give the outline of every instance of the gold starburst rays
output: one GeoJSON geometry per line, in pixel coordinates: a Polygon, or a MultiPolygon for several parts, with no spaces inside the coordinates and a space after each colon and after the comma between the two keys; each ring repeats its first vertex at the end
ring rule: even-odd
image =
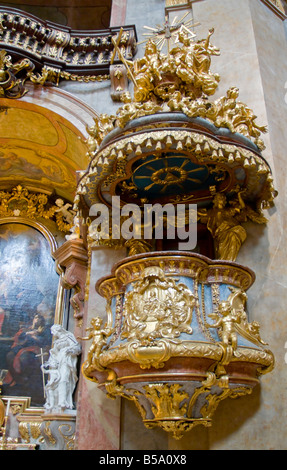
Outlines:
{"type": "Polygon", "coordinates": [[[138,175],[134,176],[134,179],[140,180],[149,178],[151,180],[151,184],[150,184],[144,188],[144,191],[149,191],[154,185],[162,186],[160,192],[165,192],[168,187],[172,185],[177,185],[180,189],[184,189],[182,185],[185,181],[190,181],[196,184],[202,183],[202,179],[194,177],[193,173],[201,173],[206,167],[200,167],[187,170],[184,168],[190,161],[189,159],[185,159],[181,165],[182,166],[173,165],[169,166],[168,160],[166,158],[164,161],[164,167],[157,169],[150,165],[145,166],[146,169],[151,171],[151,175],[138,175]]]}
{"type": "Polygon", "coordinates": [[[197,35],[189,28],[193,28],[199,25],[201,23],[194,23],[193,18],[187,19],[188,15],[191,13],[187,11],[179,21],[177,16],[170,22],[166,15],[165,22],[161,25],[156,25],[156,27],[144,26],[144,28],[149,31],[142,35],[148,37],[137,44],[141,44],[147,42],[151,39],[155,44],[160,51],[166,44],[168,52],[169,52],[171,45],[172,40],[175,43],[179,42],[178,37],[179,32],[184,31],[188,34],[190,39],[194,39],[197,35]]]}

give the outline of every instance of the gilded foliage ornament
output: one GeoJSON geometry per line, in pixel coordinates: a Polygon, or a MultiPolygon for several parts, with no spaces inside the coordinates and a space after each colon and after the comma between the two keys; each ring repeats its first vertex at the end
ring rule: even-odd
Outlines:
{"type": "Polygon", "coordinates": [[[57,226],[61,231],[66,232],[70,231],[73,227],[75,212],[70,209],[73,206],[59,198],[53,204],[49,199],[47,195],[43,193],[33,193],[19,185],[11,190],[11,192],[5,191],[0,191],[0,218],[13,217],[22,217],[30,219],[55,219],[57,226]]]}

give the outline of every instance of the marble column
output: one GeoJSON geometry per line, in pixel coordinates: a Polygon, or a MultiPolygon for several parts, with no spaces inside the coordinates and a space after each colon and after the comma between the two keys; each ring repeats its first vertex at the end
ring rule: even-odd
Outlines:
{"type": "MultiPolygon", "coordinates": [[[[104,393],[97,388],[97,384],[86,379],[80,374],[78,389],[78,399],[76,431],[76,449],[81,450],[118,450],[120,446],[120,399],[112,400],[108,399],[104,393]]],[[[89,287],[89,297],[85,304],[84,323],[83,331],[85,334],[85,328],[89,327],[91,318],[98,316],[102,318],[106,319],[106,305],[105,301],[95,290],[95,284],[99,278],[110,274],[112,266],[118,261],[125,257],[126,253],[125,249],[113,250],[115,249],[96,246],[91,249],[91,259],[89,287]]],[[[90,341],[82,341],[82,362],[85,361],[87,352],[90,345],[90,341]]]]}

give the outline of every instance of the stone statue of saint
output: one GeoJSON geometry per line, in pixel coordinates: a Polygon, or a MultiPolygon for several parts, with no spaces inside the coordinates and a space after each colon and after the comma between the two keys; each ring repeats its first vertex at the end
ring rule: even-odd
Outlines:
{"type": "Polygon", "coordinates": [[[51,328],[51,332],[53,336],[53,346],[50,351],[49,360],[42,365],[42,372],[48,374],[49,378],[45,388],[46,394],[46,402],[44,406],[48,412],[64,412],[69,409],[73,409],[73,403],[72,396],[77,380],[76,368],[77,362],[77,357],[81,351],[81,347],[72,333],[67,331],[60,324],[54,324],[51,328]]]}

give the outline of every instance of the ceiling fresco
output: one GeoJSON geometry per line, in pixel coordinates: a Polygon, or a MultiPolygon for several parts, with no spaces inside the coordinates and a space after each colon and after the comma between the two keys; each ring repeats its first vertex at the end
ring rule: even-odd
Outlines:
{"type": "Polygon", "coordinates": [[[0,189],[10,189],[17,184],[21,184],[31,190],[40,190],[49,194],[54,193],[68,200],[73,200],[76,187],[76,171],[81,170],[87,166],[86,148],[83,136],[68,120],[48,109],[27,102],[1,99],[0,118],[1,135],[0,140],[0,189]]]}

